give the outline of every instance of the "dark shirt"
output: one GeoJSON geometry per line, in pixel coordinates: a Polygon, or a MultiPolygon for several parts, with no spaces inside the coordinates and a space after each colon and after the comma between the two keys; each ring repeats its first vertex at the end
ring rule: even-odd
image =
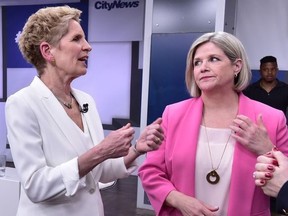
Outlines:
{"type": "Polygon", "coordinates": [[[288,180],[282,187],[280,190],[276,199],[276,206],[277,212],[281,214],[288,215],[288,180]]]}
{"type": "Polygon", "coordinates": [[[248,86],[243,92],[246,96],[254,100],[256,100],[263,103],[275,108],[283,111],[285,115],[287,110],[288,104],[288,84],[285,83],[277,79],[277,84],[269,93],[260,86],[260,80],[248,86]]]}
{"type": "MultiPolygon", "coordinates": [[[[268,93],[266,90],[261,87],[260,82],[261,80],[256,81],[258,82],[253,83],[246,88],[243,92],[246,96],[254,100],[261,102],[277,109],[282,110],[285,115],[287,120],[288,115],[286,115],[288,104],[288,84],[285,83],[277,79],[277,85],[268,93]]],[[[271,212],[279,212],[283,213],[283,207],[281,208],[283,201],[282,199],[281,205],[279,202],[278,204],[278,197],[277,200],[273,197],[271,197],[270,200],[270,206],[271,212]]],[[[287,206],[288,202],[288,201],[286,201],[286,205],[284,209],[288,210],[287,206]]],[[[286,194],[286,200],[288,197],[288,191],[286,194]]],[[[288,183],[287,185],[287,191],[288,189],[288,183]]],[[[285,123],[288,124],[288,121],[285,123]]]]}

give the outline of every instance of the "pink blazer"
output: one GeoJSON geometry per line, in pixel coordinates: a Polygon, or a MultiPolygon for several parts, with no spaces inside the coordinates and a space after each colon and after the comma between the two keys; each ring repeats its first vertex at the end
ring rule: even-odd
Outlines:
{"type": "MultiPolygon", "coordinates": [[[[181,215],[179,211],[164,204],[166,197],[170,191],[177,190],[190,196],[194,197],[195,193],[195,163],[197,144],[202,115],[203,103],[201,97],[187,100],[167,106],[163,114],[163,121],[162,125],[165,131],[165,140],[158,151],[150,152],[143,164],[139,169],[139,176],[146,192],[153,207],[157,214],[162,216],[181,215]]],[[[256,187],[252,175],[254,171],[257,156],[244,148],[240,143],[236,143],[234,153],[230,189],[230,196],[228,208],[228,216],[270,216],[269,202],[269,198],[262,192],[261,188],[256,187]]],[[[277,110],[259,102],[250,99],[241,93],[239,97],[239,109],[238,114],[242,114],[247,116],[255,122],[257,118],[258,114],[262,113],[264,123],[267,128],[269,136],[273,143],[288,156],[288,136],[286,123],[286,119],[282,111],[277,110]]]]}

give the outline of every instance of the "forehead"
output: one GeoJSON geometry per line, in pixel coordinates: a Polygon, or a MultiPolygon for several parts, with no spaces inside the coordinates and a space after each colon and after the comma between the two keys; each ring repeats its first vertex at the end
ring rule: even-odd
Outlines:
{"type": "Polygon", "coordinates": [[[84,35],[83,29],[82,28],[80,24],[79,22],[78,24],[78,22],[74,20],[70,20],[68,26],[68,30],[67,34],[79,34],[84,35]]]}
{"type": "Polygon", "coordinates": [[[206,43],[199,45],[197,49],[196,48],[194,58],[199,58],[203,56],[203,57],[206,56],[215,55],[213,54],[221,55],[225,55],[223,50],[218,46],[212,42],[206,42],[206,43]]]}
{"type": "Polygon", "coordinates": [[[261,64],[261,68],[267,68],[270,67],[268,68],[277,67],[277,63],[275,62],[268,62],[261,64]]]}

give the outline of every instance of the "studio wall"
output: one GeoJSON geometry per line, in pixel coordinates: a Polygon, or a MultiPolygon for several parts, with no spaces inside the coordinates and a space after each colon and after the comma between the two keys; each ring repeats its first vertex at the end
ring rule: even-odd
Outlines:
{"type": "MultiPolygon", "coordinates": [[[[273,55],[277,57],[279,69],[288,71],[288,11],[287,13],[288,5],[288,0],[238,0],[236,11],[235,34],[243,43],[247,52],[252,70],[253,69],[259,69],[259,60],[266,55],[273,55]]],[[[287,83],[288,79],[285,80],[287,83]]]]}
{"type": "Polygon", "coordinates": [[[194,40],[201,35],[206,32],[214,31],[215,26],[216,8],[216,1],[212,0],[193,1],[189,0],[176,1],[170,0],[154,0],[153,11],[153,19],[151,41],[150,68],[149,72],[150,76],[149,83],[148,108],[148,117],[147,122],[148,124],[152,122],[157,118],[161,116],[166,105],[180,101],[189,97],[189,95],[186,89],[185,80],[186,57],[189,49],[194,40]],[[201,13],[196,12],[201,10],[201,13]]]}

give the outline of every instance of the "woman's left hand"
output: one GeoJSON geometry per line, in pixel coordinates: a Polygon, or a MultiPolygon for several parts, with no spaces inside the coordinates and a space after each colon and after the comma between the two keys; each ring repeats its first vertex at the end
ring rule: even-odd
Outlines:
{"type": "Polygon", "coordinates": [[[272,143],[269,137],[265,126],[264,125],[261,114],[260,113],[257,117],[257,124],[253,122],[252,121],[251,119],[246,116],[242,115],[238,115],[234,120],[233,123],[234,124],[229,127],[235,132],[231,134],[235,139],[252,152],[256,153],[258,155],[264,154],[272,149],[274,145],[272,143]]]}
{"type": "Polygon", "coordinates": [[[162,118],[157,118],[152,124],[148,125],[140,135],[136,143],[136,149],[139,153],[143,154],[150,151],[158,149],[164,139],[164,134],[163,130],[161,126],[162,120],[162,118]]]}

